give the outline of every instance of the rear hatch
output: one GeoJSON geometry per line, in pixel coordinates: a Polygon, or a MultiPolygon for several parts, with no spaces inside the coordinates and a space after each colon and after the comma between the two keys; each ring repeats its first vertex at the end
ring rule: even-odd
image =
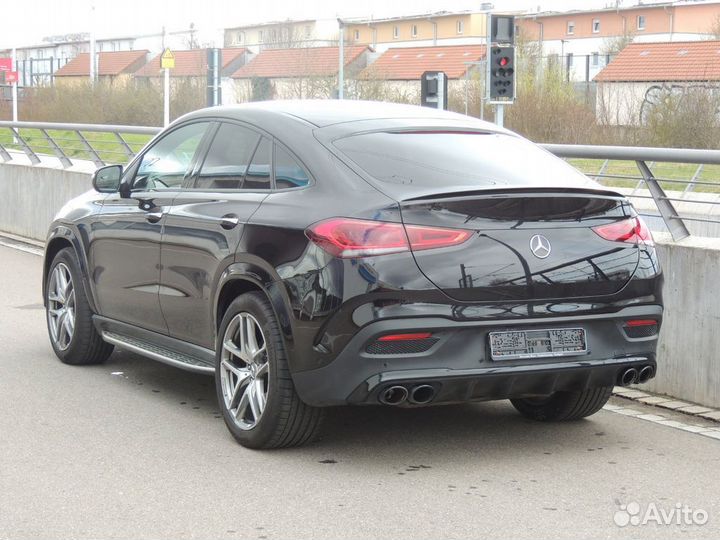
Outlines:
{"type": "Polygon", "coordinates": [[[356,166],[356,171],[383,192],[400,203],[404,225],[413,225],[471,230],[473,234],[461,244],[437,249],[412,249],[420,270],[438,287],[458,301],[506,301],[609,296],[617,292],[633,277],[639,260],[637,242],[603,238],[592,228],[617,222],[621,228],[631,222],[636,213],[626,199],[593,181],[560,159],[527,140],[506,132],[496,132],[486,124],[477,123],[477,128],[457,129],[441,128],[390,130],[357,133],[336,139],[332,144],[356,166]]]}
{"type": "Polygon", "coordinates": [[[484,301],[559,299],[608,296],[618,292],[633,276],[639,261],[639,249],[635,243],[610,241],[597,234],[592,228],[625,222],[636,213],[622,197],[584,191],[514,191],[501,193],[480,193],[425,196],[401,202],[402,219],[406,226],[410,224],[446,228],[472,230],[473,234],[462,244],[441,249],[415,250],[413,254],[420,269],[437,287],[456,300],[467,302],[484,301]]]}

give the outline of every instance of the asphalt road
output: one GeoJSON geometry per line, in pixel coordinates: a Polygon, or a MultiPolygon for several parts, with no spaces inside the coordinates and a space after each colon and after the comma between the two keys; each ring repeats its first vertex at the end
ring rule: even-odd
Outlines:
{"type": "Polygon", "coordinates": [[[507,402],[410,410],[385,408],[337,409],[322,440],[304,448],[264,452],[245,450],[233,441],[220,418],[210,378],[186,373],[126,352],[116,352],[104,366],[72,367],[59,363],[48,344],[40,294],[41,258],[0,246],[0,275],[3,281],[0,314],[0,538],[391,538],[395,539],[592,537],[607,538],[720,537],[720,440],[603,410],[588,420],[564,424],[539,424],[522,419],[507,402]],[[708,512],[706,525],[616,525],[613,519],[621,504],[635,503],[671,511],[677,503],[708,512]]]}

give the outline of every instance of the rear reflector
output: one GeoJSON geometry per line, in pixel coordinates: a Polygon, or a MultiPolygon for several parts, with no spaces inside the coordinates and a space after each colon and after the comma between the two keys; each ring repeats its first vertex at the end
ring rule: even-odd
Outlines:
{"type": "Polygon", "coordinates": [[[404,341],[415,340],[428,339],[432,337],[432,333],[428,332],[424,332],[420,333],[391,334],[380,337],[377,341],[385,342],[396,341],[404,341]]]}
{"type": "Polygon", "coordinates": [[[657,325],[657,321],[649,319],[640,319],[636,320],[629,320],[625,322],[625,325],[629,327],[633,327],[648,326],[657,325]]]}
{"type": "Polygon", "coordinates": [[[334,256],[342,258],[365,257],[394,253],[432,249],[457,245],[466,241],[471,235],[471,231],[412,225],[404,225],[400,223],[395,223],[345,218],[334,218],[314,224],[306,230],[306,236],[317,245],[334,256]]]}
{"type": "Polygon", "coordinates": [[[418,333],[388,334],[380,337],[367,345],[366,350],[367,353],[379,355],[402,355],[423,353],[429,351],[440,340],[429,332],[420,332],[418,333]]]}
{"type": "Polygon", "coordinates": [[[646,338],[654,336],[658,333],[658,321],[651,319],[639,319],[635,320],[629,320],[624,323],[624,330],[629,338],[646,338]]]}
{"type": "Polygon", "coordinates": [[[639,216],[608,224],[593,227],[593,231],[601,237],[607,240],[637,244],[654,245],[653,239],[649,228],[639,216]]]}

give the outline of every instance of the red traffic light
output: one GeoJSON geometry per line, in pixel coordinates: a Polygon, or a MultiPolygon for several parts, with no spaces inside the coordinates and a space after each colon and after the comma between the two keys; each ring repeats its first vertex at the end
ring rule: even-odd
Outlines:
{"type": "Polygon", "coordinates": [[[509,63],[509,58],[507,57],[501,57],[498,61],[499,65],[504,67],[505,66],[509,63]]]}

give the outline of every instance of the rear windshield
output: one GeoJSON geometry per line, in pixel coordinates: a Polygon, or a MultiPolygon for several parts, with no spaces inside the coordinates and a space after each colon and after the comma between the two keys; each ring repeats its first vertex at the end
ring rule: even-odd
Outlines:
{"type": "Polygon", "coordinates": [[[491,188],[495,186],[566,187],[599,187],[565,162],[524,139],[509,135],[489,133],[451,132],[425,132],[379,132],[356,135],[336,140],[335,146],[367,173],[379,181],[389,185],[423,188],[491,188]]]}

